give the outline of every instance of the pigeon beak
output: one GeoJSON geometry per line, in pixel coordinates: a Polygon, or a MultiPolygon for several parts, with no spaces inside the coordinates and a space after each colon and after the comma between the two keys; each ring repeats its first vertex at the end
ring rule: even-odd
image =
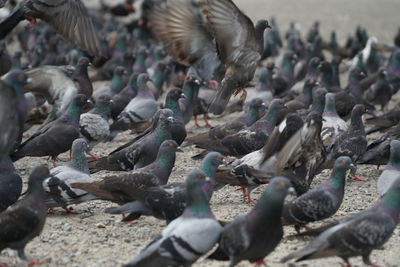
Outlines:
{"type": "Polygon", "coordinates": [[[297,194],[294,188],[295,187],[289,187],[288,192],[288,194],[295,196],[297,196],[297,194]]]}
{"type": "Polygon", "coordinates": [[[357,169],[357,168],[352,162],[350,165],[350,174],[354,175],[356,173],[357,169]]]}
{"type": "Polygon", "coordinates": [[[124,70],[123,73],[125,75],[129,74],[128,73],[128,71],[124,70]]]}
{"type": "Polygon", "coordinates": [[[196,83],[194,84],[200,85],[201,83],[201,81],[197,79],[196,78],[194,82],[196,83]]]}
{"type": "Polygon", "coordinates": [[[86,103],[90,105],[94,104],[89,98],[88,100],[87,98],[86,103]]]}
{"type": "Polygon", "coordinates": [[[206,177],[205,180],[207,182],[211,182],[211,181],[210,177],[206,177]]]}
{"type": "Polygon", "coordinates": [[[186,98],[183,92],[180,96],[180,98],[186,98]]]}
{"type": "Polygon", "coordinates": [[[112,100],[112,99],[108,102],[112,104],[115,102],[112,100]]]}
{"type": "Polygon", "coordinates": [[[178,146],[176,150],[176,152],[184,153],[184,152],[181,147],[178,146]]]}
{"type": "Polygon", "coordinates": [[[171,116],[166,119],[170,122],[174,122],[175,121],[173,117],[171,116]]]}
{"type": "Polygon", "coordinates": [[[377,117],[374,111],[370,110],[371,109],[366,109],[366,113],[372,115],[372,117],[375,117],[373,118],[377,117]]]}

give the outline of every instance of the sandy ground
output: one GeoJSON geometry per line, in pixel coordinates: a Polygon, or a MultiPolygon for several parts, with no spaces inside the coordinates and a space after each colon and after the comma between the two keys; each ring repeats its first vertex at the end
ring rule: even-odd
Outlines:
{"type": "MultiPolygon", "coordinates": [[[[114,204],[102,201],[95,201],[73,207],[80,215],[68,215],[58,208],[55,213],[48,215],[46,224],[42,234],[27,245],[26,250],[27,255],[39,259],[51,258],[51,263],[47,266],[117,266],[130,260],[165,227],[165,223],[150,217],[142,217],[136,225],[127,225],[120,222],[120,217],[104,214],[103,209],[114,204]],[[105,228],[97,228],[99,223],[105,224],[105,228]]],[[[304,34],[315,19],[319,19],[321,23],[321,32],[324,37],[329,36],[331,29],[336,29],[340,40],[344,39],[348,33],[353,32],[356,25],[360,24],[366,26],[370,34],[385,42],[391,42],[399,24],[398,15],[400,8],[400,0],[351,0],[329,0],[325,1],[309,0],[298,1],[286,0],[263,1],[239,0],[235,2],[254,20],[274,15],[282,32],[287,29],[290,21],[295,21],[304,34]]],[[[368,178],[368,182],[354,182],[348,178],[343,204],[335,216],[328,220],[335,219],[366,209],[377,199],[376,180],[380,173],[374,166],[359,166],[358,173],[359,177],[368,178]]],[[[212,209],[218,219],[231,220],[239,214],[247,212],[254,206],[244,202],[236,188],[228,186],[215,193],[211,202],[212,209]]],[[[373,251],[371,258],[374,263],[383,266],[400,266],[400,227],[398,227],[391,238],[385,245],[383,250],[373,251]]],[[[265,258],[269,266],[286,266],[279,263],[279,259],[290,252],[303,246],[310,240],[306,239],[294,239],[289,236],[294,233],[293,227],[285,227],[285,236],[275,251],[265,258]]],[[[176,163],[169,181],[183,181],[187,173],[198,166],[199,162],[194,161],[189,158],[201,150],[191,147],[184,147],[185,154],[178,153],[176,163]]],[[[92,151],[99,156],[104,156],[117,147],[134,137],[126,132],[117,137],[115,142],[100,144],[92,151]]],[[[34,166],[46,162],[46,158],[24,158],[15,164],[26,184],[28,175],[34,166]]],[[[27,264],[18,260],[15,251],[5,250],[0,255],[0,262],[12,266],[24,266],[27,264]]],[[[309,261],[291,266],[337,266],[342,262],[338,257],[319,260],[309,261]]],[[[199,259],[193,266],[227,266],[227,263],[199,259]]],[[[326,171],[314,178],[314,186],[327,178],[330,173],[326,171]]],[[[93,176],[96,180],[106,176],[111,172],[100,172],[93,176]]],[[[359,257],[351,260],[353,266],[363,266],[359,257]]],[[[259,188],[253,192],[253,199],[258,199],[263,189],[259,188]]],[[[221,119],[212,119],[211,124],[216,125],[226,121],[226,117],[221,119]]],[[[24,134],[27,138],[33,133],[33,129],[24,134]]],[[[243,262],[237,266],[249,266],[249,262],[243,262]]],[[[193,129],[195,134],[206,129],[193,129]]],[[[191,129],[194,122],[190,122],[187,128],[191,129]]],[[[239,115],[237,113],[229,116],[231,118],[239,115]]],[[[63,154],[60,158],[66,159],[67,155],[63,154]]],[[[87,1],[91,5],[97,1],[87,1]]]]}

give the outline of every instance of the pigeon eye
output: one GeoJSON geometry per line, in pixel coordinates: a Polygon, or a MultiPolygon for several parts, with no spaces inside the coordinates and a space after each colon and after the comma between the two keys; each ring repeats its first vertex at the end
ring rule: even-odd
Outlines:
{"type": "Polygon", "coordinates": [[[174,144],[170,143],[167,145],[171,148],[174,146],[172,145],[174,144]]]}
{"type": "Polygon", "coordinates": [[[23,81],[24,77],[21,73],[20,75],[17,76],[19,77],[17,77],[19,81],[23,81]]]}
{"type": "Polygon", "coordinates": [[[44,174],[47,172],[46,169],[42,168],[44,169],[41,169],[41,173],[44,174]]]}
{"type": "Polygon", "coordinates": [[[219,156],[217,156],[217,160],[220,161],[221,159],[221,157],[219,156]]]}
{"type": "Polygon", "coordinates": [[[346,162],[343,160],[341,162],[342,165],[345,165],[346,162]]]}
{"type": "Polygon", "coordinates": [[[175,92],[174,90],[174,94],[178,94],[178,93],[177,89],[175,92]]]}
{"type": "Polygon", "coordinates": [[[202,174],[198,174],[197,177],[198,179],[202,179],[204,176],[202,174]]]}
{"type": "Polygon", "coordinates": [[[282,184],[281,182],[279,185],[280,188],[283,188],[284,186],[283,182],[282,184]]]}
{"type": "Polygon", "coordinates": [[[84,97],[81,97],[80,100],[82,102],[84,102],[84,97]]]}

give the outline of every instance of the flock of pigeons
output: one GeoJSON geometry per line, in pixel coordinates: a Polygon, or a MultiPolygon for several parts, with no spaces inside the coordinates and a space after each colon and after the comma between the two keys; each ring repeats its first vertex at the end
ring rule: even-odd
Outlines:
{"type": "Polygon", "coordinates": [[[317,21],[303,39],[293,23],[283,38],[273,19],[259,21],[255,24],[230,0],[143,0],[139,11],[135,11],[132,0],[113,6],[102,4],[100,10],[88,10],[80,0],[23,0],[19,2],[1,0],[0,5],[12,11],[0,24],[0,76],[0,225],[0,251],[6,248],[16,249],[20,258],[34,264],[43,263],[25,257],[24,246],[42,231],[49,208],[61,207],[71,214],[70,205],[98,199],[111,201],[119,205],[106,209],[106,213],[123,215],[126,222],[139,219],[142,214],[167,221],[167,227],[134,259],[124,266],[189,266],[219,244],[208,257],[217,260],[229,260],[231,267],[244,260],[259,264],[282,241],[284,225],[293,225],[299,234],[317,236],[309,244],[283,258],[281,262],[339,256],[350,266],[349,258],[361,255],[365,264],[374,266],[369,257],[372,250],[380,248],[392,235],[399,221],[400,207],[400,140],[400,105],[389,110],[388,105],[400,86],[400,44],[400,30],[392,45],[379,43],[361,27],[340,47],[333,32],[329,41],[322,40],[317,21]],[[387,165],[378,179],[379,200],[370,208],[319,228],[301,232],[306,224],[327,218],[335,214],[343,201],[347,172],[357,180],[356,169],[357,164],[387,165]],[[259,185],[268,184],[261,197],[250,211],[229,222],[217,221],[208,205],[213,193],[228,184],[241,187],[248,202],[253,202],[250,192],[259,185]],[[195,145],[205,150],[193,158],[202,160],[201,167],[188,173],[185,183],[167,183],[181,146],[195,145]],[[22,181],[13,165],[14,161],[45,156],[53,160],[54,168],[50,170],[45,165],[37,166],[30,174],[27,190],[21,199],[22,181]],[[101,159],[89,153],[98,142],[111,142],[120,132],[130,130],[136,137],[101,159]],[[196,127],[198,115],[203,115],[208,131],[191,136],[185,126],[194,117],[196,127]],[[207,120],[208,112],[221,116],[239,111],[243,113],[221,125],[211,127],[207,120]],[[324,169],[333,170],[327,180],[310,188],[313,178],[324,169]],[[57,156],[70,150],[70,161],[65,166],[56,166],[57,156]],[[101,181],[92,179],[91,174],[103,170],[116,171],[101,181]],[[115,18],[139,12],[139,17],[126,24],[119,23],[115,18]],[[23,133],[35,124],[42,125],[24,141],[23,133]],[[22,49],[9,56],[6,46],[18,44],[22,49]],[[14,29],[22,20],[29,20],[29,30],[14,29]],[[109,80],[106,86],[93,89],[92,81],[109,80]],[[373,142],[367,142],[367,134],[382,131],[373,142]],[[339,75],[346,72],[348,84],[342,87],[339,75]],[[372,115],[364,121],[372,126],[366,132],[362,116],[367,113],[372,115]],[[97,70],[89,76],[88,69],[93,64],[97,70]],[[285,198],[289,193],[297,196],[285,202],[285,198]],[[232,96],[240,93],[242,97],[229,101],[232,96]],[[227,164],[225,156],[236,158],[227,164]]]}

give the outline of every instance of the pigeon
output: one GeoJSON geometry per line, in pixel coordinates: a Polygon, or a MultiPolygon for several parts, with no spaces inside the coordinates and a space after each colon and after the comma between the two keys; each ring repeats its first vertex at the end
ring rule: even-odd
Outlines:
{"type": "Polygon", "coordinates": [[[0,121],[2,125],[0,133],[0,161],[14,150],[14,148],[20,144],[24,128],[24,124],[27,116],[27,108],[23,88],[29,81],[27,76],[22,70],[12,70],[4,79],[0,81],[0,121]]]}
{"type": "MultiPolygon", "coordinates": [[[[261,149],[248,154],[234,161],[231,166],[219,168],[216,174],[216,179],[217,185],[214,190],[221,188],[225,184],[238,185],[248,190],[247,191],[243,190],[248,202],[252,202],[250,194],[258,185],[269,183],[271,179],[275,176],[276,168],[276,161],[278,153],[286,143],[304,124],[302,119],[296,113],[290,113],[274,130],[270,136],[266,145],[261,149]]],[[[303,193],[303,189],[297,186],[297,179],[292,181],[292,183],[298,194],[303,193]]]]}
{"type": "Polygon", "coordinates": [[[45,193],[42,184],[43,180],[50,176],[48,168],[43,165],[34,168],[29,177],[28,188],[24,198],[18,201],[0,214],[0,225],[2,230],[0,233],[0,251],[6,248],[17,250],[19,258],[23,260],[28,261],[31,265],[44,263],[49,261],[42,262],[28,259],[23,250],[28,242],[41,233],[45,223],[47,213],[47,209],[44,201],[45,197],[45,193]]]}
{"type": "Polygon", "coordinates": [[[283,209],[282,220],[284,225],[294,225],[297,232],[299,232],[301,227],[306,225],[307,223],[321,220],[329,217],[336,213],[340,206],[343,200],[344,194],[346,171],[350,169],[355,173],[355,167],[348,156],[341,156],[336,159],[332,173],[329,179],[316,188],[309,191],[295,199],[285,204],[283,209]]]}
{"type": "Polygon", "coordinates": [[[257,150],[262,148],[267,142],[268,138],[272,133],[275,127],[280,110],[287,108],[282,99],[274,99],[271,103],[268,110],[266,114],[252,125],[251,126],[239,131],[240,132],[224,137],[221,141],[221,145],[230,151],[226,154],[235,156],[240,157],[257,150]]]}
{"type": "Polygon", "coordinates": [[[71,183],[71,187],[80,189],[88,192],[96,196],[101,199],[107,200],[122,204],[136,200],[136,196],[135,192],[139,190],[143,190],[149,187],[162,185],[166,184],[173,168],[175,163],[175,151],[181,151],[175,141],[171,140],[166,140],[161,145],[156,159],[150,164],[142,168],[135,169],[134,171],[122,173],[107,177],[103,180],[92,182],[85,182],[71,183]]]}
{"type": "Polygon", "coordinates": [[[335,141],[336,138],[342,133],[347,130],[347,125],[345,121],[339,117],[336,111],[335,106],[335,94],[331,93],[327,93],[325,97],[325,108],[322,116],[323,122],[321,132],[321,138],[324,145],[328,152],[331,146],[335,141]]]}
{"type": "Polygon", "coordinates": [[[32,84],[28,84],[24,89],[33,93],[45,96],[46,100],[53,105],[51,113],[47,121],[48,122],[52,121],[60,117],[68,108],[75,95],[81,93],[85,94],[87,98],[92,97],[92,90],[90,81],[87,77],[87,67],[89,63],[86,58],[82,58],[78,63],[74,70],[72,66],[54,66],[46,65],[25,71],[26,73],[32,81],[32,84]]]}
{"type": "Polygon", "coordinates": [[[179,101],[180,110],[181,110],[185,126],[189,121],[190,121],[193,116],[194,105],[196,100],[197,98],[198,100],[198,93],[201,85],[201,81],[193,75],[186,77],[183,89],[183,92],[185,96],[184,98],[180,98],[179,101]]]}
{"type": "Polygon", "coordinates": [[[186,132],[183,115],[182,114],[179,103],[178,101],[183,98],[186,98],[181,89],[175,88],[169,91],[165,99],[164,107],[169,109],[172,110],[174,120],[171,126],[171,133],[172,139],[176,141],[179,145],[181,145],[185,139],[187,134],[186,132]]]}
{"type": "Polygon", "coordinates": [[[33,156],[37,157],[44,156],[51,156],[54,162],[57,156],[71,148],[72,142],[79,137],[79,120],[82,107],[89,102],[86,96],[78,93],[74,98],[68,109],[60,118],[45,125],[19,146],[11,155],[11,159],[14,161],[18,160],[26,156],[33,156]]]}
{"type": "Polygon", "coordinates": [[[71,160],[66,166],[58,166],[50,171],[52,177],[47,178],[43,183],[46,193],[45,203],[48,208],[60,207],[64,208],[67,213],[75,214],[75,212],[67,208],[67,205],[72,204],[77,204],[94,198],[85,191],[71,188],[70,184],[78,182],[84,182],[89,183],[94,181],[90,176],[87,161],[85,156],[85,152],[88,153],[89,147],[87,141],[81,138],[77,138],[72,144],[72,153],[71,160]]]}
{"type": "Polygon", "coordinates": [[[111,108],[111,116],[114,121],[116,120],[118,116],[133,98],[136,97],[138,91],[137,84],[137,79],[139,74],[135,73],[133,73],[129,78],[128,84],[127,84],[125,88],[121,90],[118,94],[116,94],[112,97],[113,103],[110,108],[111,108]]]}
{"type": "Polygon", "coordinates": [[[207,28],[200,12],[198,4],[193,1],[176,0],[165,1],[165,6],[153,4],[150,16],[150,21],[152,25],[152,29],[156,37],[165,48],[174,61],[186,66],[190,66],[186,76],[196,76],[207,83],[211,81],[214,73],[221,63],[218,58],[216,52],[216,48],[211,35],[207,28]]]}
{"type": "Polygon", "coordinates": [[[216,221],[210,207],[206,195],[201,189],[206,186],[211,186],[210,180],[201,170],[190,172],[186,180],[187,200],[187,206],[182,215],[173,221],[134,259],[122,266],[188,266],[195,262],[199,257],[210,251],[217,242],[222,230],[222,226],[216,221]]]}
{"type": "Polygon", "coordinates": [[[326,88],[328,92],[336,93],[340,91],[341,89],[336,83],[335,85],[334,74],[332,64],[326,61],[322,61],[320,64],[319,68],[320,74],[320,78],[319,82],[321,86],[321,87],[326,88]]]}
{"type": "Polygon", "coordinates": [[[378,139],[374,141],[368,145],[367,150],[363,155],[358,161],[357,163],[362,164],[366,164],[385,165],[389,161],[390,155],[390,142],[393,140],[400,140],[400,124],[397,125],[390,129],[378,139]]]}
{"type": "Polygon", "coordinates": [[[292,253],[281,259],[281,263],[294,259],[297,261],[335,256],[342,258],[349,267],[349,258],[361,255],[365,265],[376,266],[371,262],[370,257],[372,250],[381,248],[383,244],[387,242],[395,230],[399,220],[400,208],[400,179],[398,179],[384,196],[370,209],[347,217],[341,220],[335,225],[326,230],[304,247],[292,253]]]}
{"type": "Polygon", "coordinates": [[[322,125],[322,117],[317,113],[312,112],[307,117],[306,122],[301,129],[296,132],[287,142],[282,148],[277,156],[276,165],[276,173],[279,175],[286,170],[290,170],[294,171],[300,180],[305,180],[306,177],[308,185],[310,185],[314,176],[318,173],[318,168],[325,160],[326,152],[320,138],[322,125]]]}
{"type": "Polygon", "coordinates": [[[17,25],[21,21],[26,19],[30,21],[30,28],[36,23],[36,19],[40,19],[50,24],[55,31],[60,34],[71,43],[77,42],[79,46],[93,56],[103,56],[103,51],[96,30],[85,6],[81,0],[55,0],[50,1],[28,0],[22,0],[13,11],[12,14],[0,23],[0,39],[4,39],[17,25]]]}
{"type": "Polygon", "coordinates": [[[294,81],[294,67],[297,61],[297,57],[295,53],[291,52],[285,52],[284,56],[283,54],[283,59],[282,66],[273,77],[273,82],[272,86],[273,86],[274,95],[280,97],[284,95],[293,85],[294,81]]]}
{"type": "Polygon", "coordinates": [[[110,127],[111,131],[122,130],[127,130],[130,124],[140,122],[152,118],[158,109],[158,105],[155,99],[153,94],[149,88],[146,83],[150,80],[147,74],[143,73],[137,77],[138,92],[135,98],[133,98],[119,115],[117,121],[113,123],[110,127]]]}
{"type": "Polygon", "coordinates": [[[120,92],[124,87],[125,86],[124,81],[124,76],[128,74],[125,68],[121,66],[117,66],[114,70],[113,72],[113,76],[109,85],[96,89],[93,94],[94,99],[96,99],[101,95],[107,94],[111,97],[112,97],[120,92]]]}
{"type": "Polygon", "coordinates": [[[296,98],[285,103],[288,108],[288,110],[283,110],[280,112],[286,115],[287,112],[296,112],[297,110],[304,109],[308,109],[312,102],[312,94],[318,83],[316,80],[310,79],[306,79],[308,80],[305,80],[302,93],[296,97],[296,98]]]}
{"type": "Polygon", "coordinates": [[[218,56],[222,63],[226,65],[226,71],[220,87],[217,92],[210,105],[209,111],[216,115],[222,114],[232,94],[237,94],[253,79],[257,65],[261,58],[261,54],[263,49],[263,36],[265,28],[270,28],[269,24],[267,20],[262,20],[258,21],[255,27],[249,18],[230,0],[203,0],[200,4],[206,16],[208,24],[211,30],[211,34],[214,38],[216,43],[218,56]]]}
{"type": "MultiPolygon", "coordinates": [[[[119,207],[112,207],[105,210],[106,213],[115,214],[131,213],[122,221],[129,221],[138,217],[138,215],[151,215],[159,219],[166,220],[167,224],[168,224],[179,216],[181,216],[187,204],[186,199],[186,191],[184,183],[174,183],[155,187],[150,187],[138,194],[138,198],[136,201],[127,203],[119,207]]],[[[215,184],[215,174],[218,167],[223,161],[222,155],[217,152],[209,152],[203,160],[200,166],[200,170],[204,172],[206,176],[210,178],[212,184],[215,184]]],[[[203,191],[206,195],[208,200],[210,200],[214,191],[212,187],[202,187],[203,191]]]]}
{"type": "Polygon", "coordinates": [[[387,106],[391,98],[394,91],[393,86],[388,82],[387,77],[387,72],[385,68],[381,68],[379,71],[379,77],[377,81],[366,91],[365,91],[363,96],[366,102],[372,106],[380,104],[382,112],[387,106]]]}
{"type": "Polygon", "coordinates": [[[353,108],[357,104],[363,104],[362,93],[360,82],[366,77],[364,72],[363,72],[358,69],[354,69],[350,71],[349,76],[348,83],[345,89],[335,94],[335,107],[338,115],[343,118],[347,118],[350,115],[353,108]]]}
{"type": "Polygon", "coordinates": [[[8,156],[4,156],[0,164],[0,213],[7,209],[11,205],[15,203],[21,195],[22,187],[22,179],[17,173],[11,160],[8,156]]]}
{"type": "Polygon", "coordinates": [[[171,125],[173,121],[173,114],[171,110],[167,109],[162,109],[158,122],[156,123],[157,127],[134,142],[121,147],[112,152],[107,156],[100,159],[89,164],[89,168],[100,170],[127,171],[141,168],[153,162],[156,158],[160,146],[163,141],[171,139],[171,125]]]}
{"type": "Polygon", "coordinates": [[[377,187],[380,198],[381,197],[386,193],[394,182],[399,176],[400,178],[400,141],[396,140],[392,140],[390,143],[390,156],[389,161],[386,166],[384,170],[379,177],[377,183],[377,187]]]}
{"type": "Polygon", "coordinates": [[[364,126],[362,120],[362,115],[366,113],[372,113],[363,105],[357,104],[359,105],[354,106],[351,116],[351,122],[350,126],[346,131],[339,135],[333,144],[329,152],[326,157],[326,161],[321,165],[321,169],[332,168],[337,157],[342,156],[347,156],[351,158],[352,162],[357,162],[362,156],[366,152],[368,143],[366,138],[364,126]]]}
{"type": "Polygon", "coordinates": [[[365,123],[365,124],[370,125],[374,125],[372,128],[367,130],[367,134],[369,134],[373,133],[377,131],[384,131],[389,128],[396,125],[400,122],[400,106],[398,103],[396,106],[388,111],[381,115],[368,118],[366,118],[365,123]]]}
{"type": "Polygon", "coordinates": [[[211,150],[212,151],[216,144],[218,144],[223,138],[227,136],[235,133],[247,126],[250,126],[256,122],[261,116],[265,110],[265,106],[261,99],[257,98],[252,100],[249,110],[247,110],[240,116],[222,125],[211,128],[209,132],[204,133],[193,136],[186,139],[188,144],[194,144],[202,148],[211,150]]]}
{"type": "Polygon", "coordinates": [[[283,229],[281,221],[281,217],[284,199],[289,191],[293,191],[290,181],[286,178],[282,177],[275,177],[264,192],[254,208],[247,214],[240,215],[230,223],[225,226],[221,234],[217,250],[208,258],[220,260],[230,260],[229,266],[234,266],[244,260],[248,260],[257,264],[265,264],[263,258],[273,251],[280,242],[283,236],[283,229]]]}
{"type": "Polygon", "coordinates": [[[107,95],[101,95],[97,100],[94,109],[89,112],[80,115],[80,132],[86,139],[89,143],[88,144],[91,150],[95,144],[104,140],[108,137],[110,133],[108,121],[110,114],[110,104],[112,104],[111,98],[107,95]]]}

